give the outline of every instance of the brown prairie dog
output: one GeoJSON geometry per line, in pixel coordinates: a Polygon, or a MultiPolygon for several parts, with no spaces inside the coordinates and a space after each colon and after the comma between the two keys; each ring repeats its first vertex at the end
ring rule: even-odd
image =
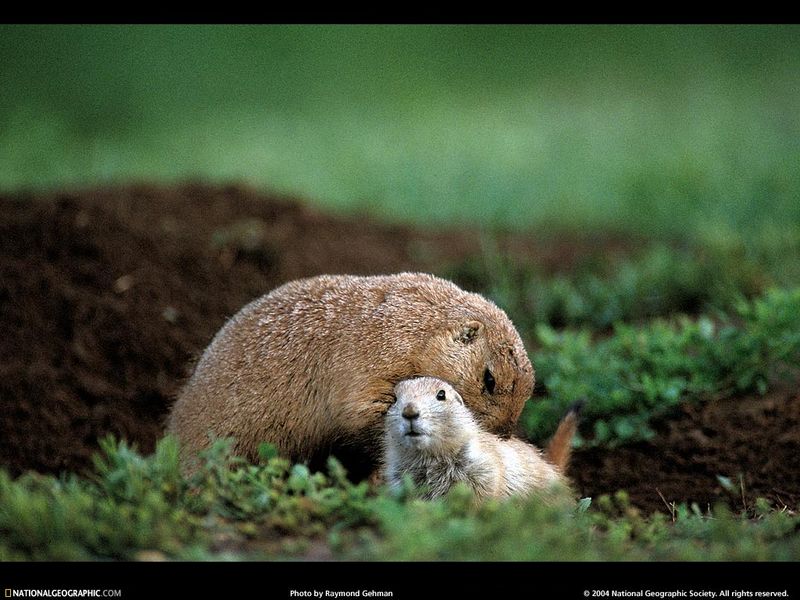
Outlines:
{"type": "Polygon", "coordinates": [[[520,338],[505,312],[480,295],[466,292],[448,281],[421,272],[379,276],[327,275],[289,282],[245,306],[224,325],[206,349],[172,409],[166,429],[180,440],[182,464],[188,468],[196,453],[209,445],[210,436],[236,438],[235,452],[255,460],[260,442],[274,443],[282,455],[320,467],[330,454],[339,457],[354,479],[369,476],[379,461],[384,416],[394,400],[393,389],[397,381],[425,373],[452,381],[481,425],[492,432],[510,434],[534,385],[534,372],[520,338]]]}
{"type": "MultiPolygon", "coordinates": [[[[390,489],[400,489],[405,473],[410,475],[415,484],[423,487],[427,500],[444,495],[456,482],[463,482],[473,489],[479,501],[491,497],[521,496],[568,488],[563,472],[569,457],[569,451],[551,446],[550,453],[559,457],[560,464],[550,463],[539,449],[517,438],[503,439],[482,429],[465,405],[460,395],[451,385],[440,379],[431,377],[419,377],[399,382],[395,388],[396,402],[387,413],[384,442],[384,476],[390,489]]],[[[569,443],[574,432],[574,419],[566,420],[553,440],[557,444],[569,443]]]]}

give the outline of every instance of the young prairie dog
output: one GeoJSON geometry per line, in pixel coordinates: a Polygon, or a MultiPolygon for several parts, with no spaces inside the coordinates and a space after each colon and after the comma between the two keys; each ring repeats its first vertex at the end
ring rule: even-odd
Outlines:
{"type": "Polygon", "coordinates": [[[503,439],[482,429],[466,406],[460,394],[448,382],[432,377],[420,377],[401,381],[395,387],[396,401],[386,415],[384,443],[384,476],[389,487],[396,490],[401,487],[405,474],[409,474],[415,484],[422,487],[426,500],[444,495],[456,482],[463,482],[473,489],[478,499],[522,496],[566,489],[568,485],[563,474],[569,459],[569,449],[577,419],[572,412],[563,420],[548,449],[549,461],[539,449],[517,438],[503,439]]]}
{"type": "Polygon", "coordinates": [[[496,433],[510,434],[534,385],[534,371],[517,331],[505,313],[483,296],[463,291],[451,282],[421,272],[379,276],[325,275],[287,283],[247,305],[227,322],[205,351],[169,414],[168,431],[180,439],[182,464],[187,468],[198,452],[208,446],[210,437],[234,437],[236,452],[254,461],[260,442],[274,443],[282,455],[320,468],[331,453],[341,460],[354,480],[371,475],[379,461],[385,414],[394,400],[393,387],[398,381],[422,374],[436,375],[457,385],[465,403],[485,429],[496,433]]]}

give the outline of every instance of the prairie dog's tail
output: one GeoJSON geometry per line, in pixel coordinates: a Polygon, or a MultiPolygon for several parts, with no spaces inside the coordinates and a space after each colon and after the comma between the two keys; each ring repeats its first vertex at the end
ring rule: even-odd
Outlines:
{"type": "Polygon", "coordinates": [[[566,415],[561,421],[546,450],[546,454],[549,460],[564,474],[568,465],[571,454],[571,444],[578,425],[579,415],[585,401],[581,400],[572,405],[566,415]]]}

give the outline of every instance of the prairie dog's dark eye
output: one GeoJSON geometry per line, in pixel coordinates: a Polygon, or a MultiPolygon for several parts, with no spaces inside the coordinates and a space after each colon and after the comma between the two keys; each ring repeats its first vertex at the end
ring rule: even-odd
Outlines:
{"type": "Polygon", "coordinates": [[[493,394],[495,389],[495,380],[491,372],[487,368],[484,372],[483,379],[484,385],[489,394],[493,394]]]}
{"type": "Polygon", "coordinates": [[[436,399],[442,401],[446,399],[446,394],[444,390],[439,390],[436,395],[436,399]]]}

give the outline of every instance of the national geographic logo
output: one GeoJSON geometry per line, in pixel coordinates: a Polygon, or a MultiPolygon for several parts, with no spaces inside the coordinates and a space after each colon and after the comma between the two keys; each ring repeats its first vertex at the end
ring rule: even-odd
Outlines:
{"type": "Polygon", "coordinates": [[[4,593],[4,598],[122,598],[122,590],[105,589],[23,589],[5,588],[4,593]]]}

